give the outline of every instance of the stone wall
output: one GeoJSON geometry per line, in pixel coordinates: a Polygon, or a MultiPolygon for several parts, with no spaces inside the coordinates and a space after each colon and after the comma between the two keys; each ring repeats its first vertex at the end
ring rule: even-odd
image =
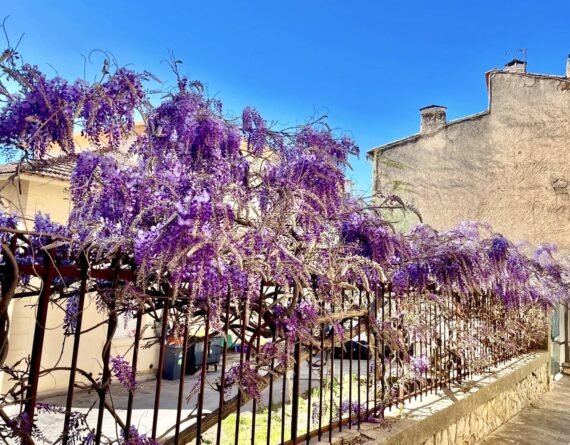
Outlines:
{"type": "Polygon", "coordinates": [[[387,415],[388,426],[371,423],[363,424],[360,431],[346,431],[333,437],[333,444],[342,445],[353,445],[358,444],[377,445],[470,445],[479,442],[549,390],[550,386],[550,353],[545,350],[513,362],[484,377],[465,382],[445,390],[436,397],[425,396],[421,402],[406,406],[401,416],[391,418],[387,415]]]}
{"type": "Polygon", "coordinates": [[[549,375],[548,364],[544,364],[510,389],[499,394],[494,398],[478,407],[436,433],[430,438],[422,442],[422,445],[447,445],[455,444],[460,445],[474,444],[485,438],[495,430],[507,422],[523,409],[547,391],[549,387],[549,375]]]}

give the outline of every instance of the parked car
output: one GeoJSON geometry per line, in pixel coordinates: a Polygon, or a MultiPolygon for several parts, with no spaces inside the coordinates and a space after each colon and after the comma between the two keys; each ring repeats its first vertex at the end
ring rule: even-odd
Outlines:
{"type": "Polygon", "coordinates": [[[360,357],[362,360],[366,360],[369,356],[369,351],[368,342],[365,340],[360,340],[360,342],[354,340],[350,340],[344,343],[344,350],[341,355],[342,348],[339,346],[334,348],[334,358],[340,360],[341,356],[345,359],[349,359],[356,360],[360,357]],[[360,350],[360,356],[359,354],[359,348],[360,350]]]}

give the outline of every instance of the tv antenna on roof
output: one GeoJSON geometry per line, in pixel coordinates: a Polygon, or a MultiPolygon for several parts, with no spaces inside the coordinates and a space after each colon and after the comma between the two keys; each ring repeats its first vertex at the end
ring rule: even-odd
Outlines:
{"type": "Polygon", "coordinates": [[[518,54],[522,54],[525,64],[527,61],[527,55],[528,49],[526,48],[521,48],[506,52],[507,55],[518,54]]]}

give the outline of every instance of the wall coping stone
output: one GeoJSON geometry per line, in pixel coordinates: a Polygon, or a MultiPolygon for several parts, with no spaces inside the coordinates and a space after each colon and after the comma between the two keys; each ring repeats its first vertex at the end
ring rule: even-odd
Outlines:
{"type": "Polygon", "coordinates": [[[399,413],[385,413],[385,419],[389,423],[389,427],[372,424],[368,425],[362,425],[361,432],[365,443],[393,445],[420,444],[430,440],[439,432],[456,423],[463,418],[468,418],[471,413],[516,385],[545,365],[550,366],[550,351],[540,351],[532,352],[510,360],[484,373],[465,380],[462,384],[454,384],[450,387],[425,396],[420,400],[407,402],[399,413]]]}

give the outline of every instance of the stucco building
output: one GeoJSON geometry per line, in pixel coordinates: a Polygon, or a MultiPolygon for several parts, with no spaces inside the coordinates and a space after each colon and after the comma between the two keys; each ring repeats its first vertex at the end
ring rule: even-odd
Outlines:
{"type": "MultiPolygon", "coordinates": [[[[76,156],[58,156],[58,153],[52,153],[54,158],[44,161],[29,161],[18,167],[18,163],[0,164],[0,186],[5,186],[0,193],[9,212],[14,212],[27,218],[30,225],[21,228],[33,229],[33,223],[29,222],[37,212],[49,214],[54,222],[63,223],[67,222],[71,209],[69,193],[69,180],[76,161],[76,156]],[[20,168],[18,177],[14,178],[17,168],[20,168]]],[[[6,361],[6,365],[12,365],[28,355],[32,349],[34,333],[36,297],[27,297],[13,300],[8,309],[11,322],[9,334],[10,344],[6,361]]],[[[42,361],[43,368],[55,366],[70,366],[73,344],[72,338],[64,336],[62,325],[64,317],[64,309],[56,305],[49,305],[42,361]]],[[[96,377],[100,374],[102,367],[101,349],[106,339],[106,326],[102,325],[82,335],[78,361],[80,368],[96,377]]],[[[127,360],[131,360],[133,336],[135,321],[121,316],[113,339],[112,356],[125,355],[127,360]]],[[[41,393],[66,390],[68,383],[68,371],[55,371],[48,376],[40,379],[38,389],[41,393]]],[[[155,372],[158,364],[159,352],[158,344],[151,347],[140,349],[138,371],[142,374],[155,372]]],[[[83,327],[92,327],[104,321],[105,316],[97,310],[94,297],[88,294],[83,315],[83,327]]],[[[4,393],[13,383],[0,371],[0,392],[4,393]]],[[[131,162],[123,150],[111,152],[121,164],[131,162]]],[[[75,139],[77,150],[92,149],[79,134],[75,139]]],[[[145,316],[142,321],[147,333],[153,330],[151,317],[145,316]]],[[[135,131],[142,131],[138,126],[135,131]]]]}
{"type": "Polygon", "coordinates": [[[489,100],[488,110],[464,118],[447,122],[445,107],[433,105],[420,109],[421,121],[419,133],[370,150],[368,154],[374,164],[373,190],[401,195],[419,209],[425,221],[438,229],[446,229],[463,220],[487,221],[499,232],[514,240],[527,240],[534,244],[546,242],[557,243],[563,253],[570,253],[570,62],[567,63],[567,76],[533,74],[526,72],[526,62],[514,60],[501,69],[485,73],[489,100]]]}
{"type": "MultiPolygon", "coordinates": [[[[420,132],[416,134],[370,150],[367,155],[373,162],[373,187],[375,192],[400,195],[419,210],[425,222],[440,230],[448,229],[463,220],[475,220],[490,223],[495,230],[515,241],[524,239],[534,245],[547,242],[557,244],[562,254],[570,255],[570,55],[566,65],[566,76],[527,73],[525,61],[513,60],[501,70],[487,71],[488,110],[449,122],[446,118],[446,107],[433,105],[420,109],[420,132]]],[[[570,346],[564,332],[570,333],[568,312],[561,309],[553,320],[554,362],[570,361],[570,346]]],[[[413,216],[398,222],[405,228],[417,222],[413,216]]]]}

